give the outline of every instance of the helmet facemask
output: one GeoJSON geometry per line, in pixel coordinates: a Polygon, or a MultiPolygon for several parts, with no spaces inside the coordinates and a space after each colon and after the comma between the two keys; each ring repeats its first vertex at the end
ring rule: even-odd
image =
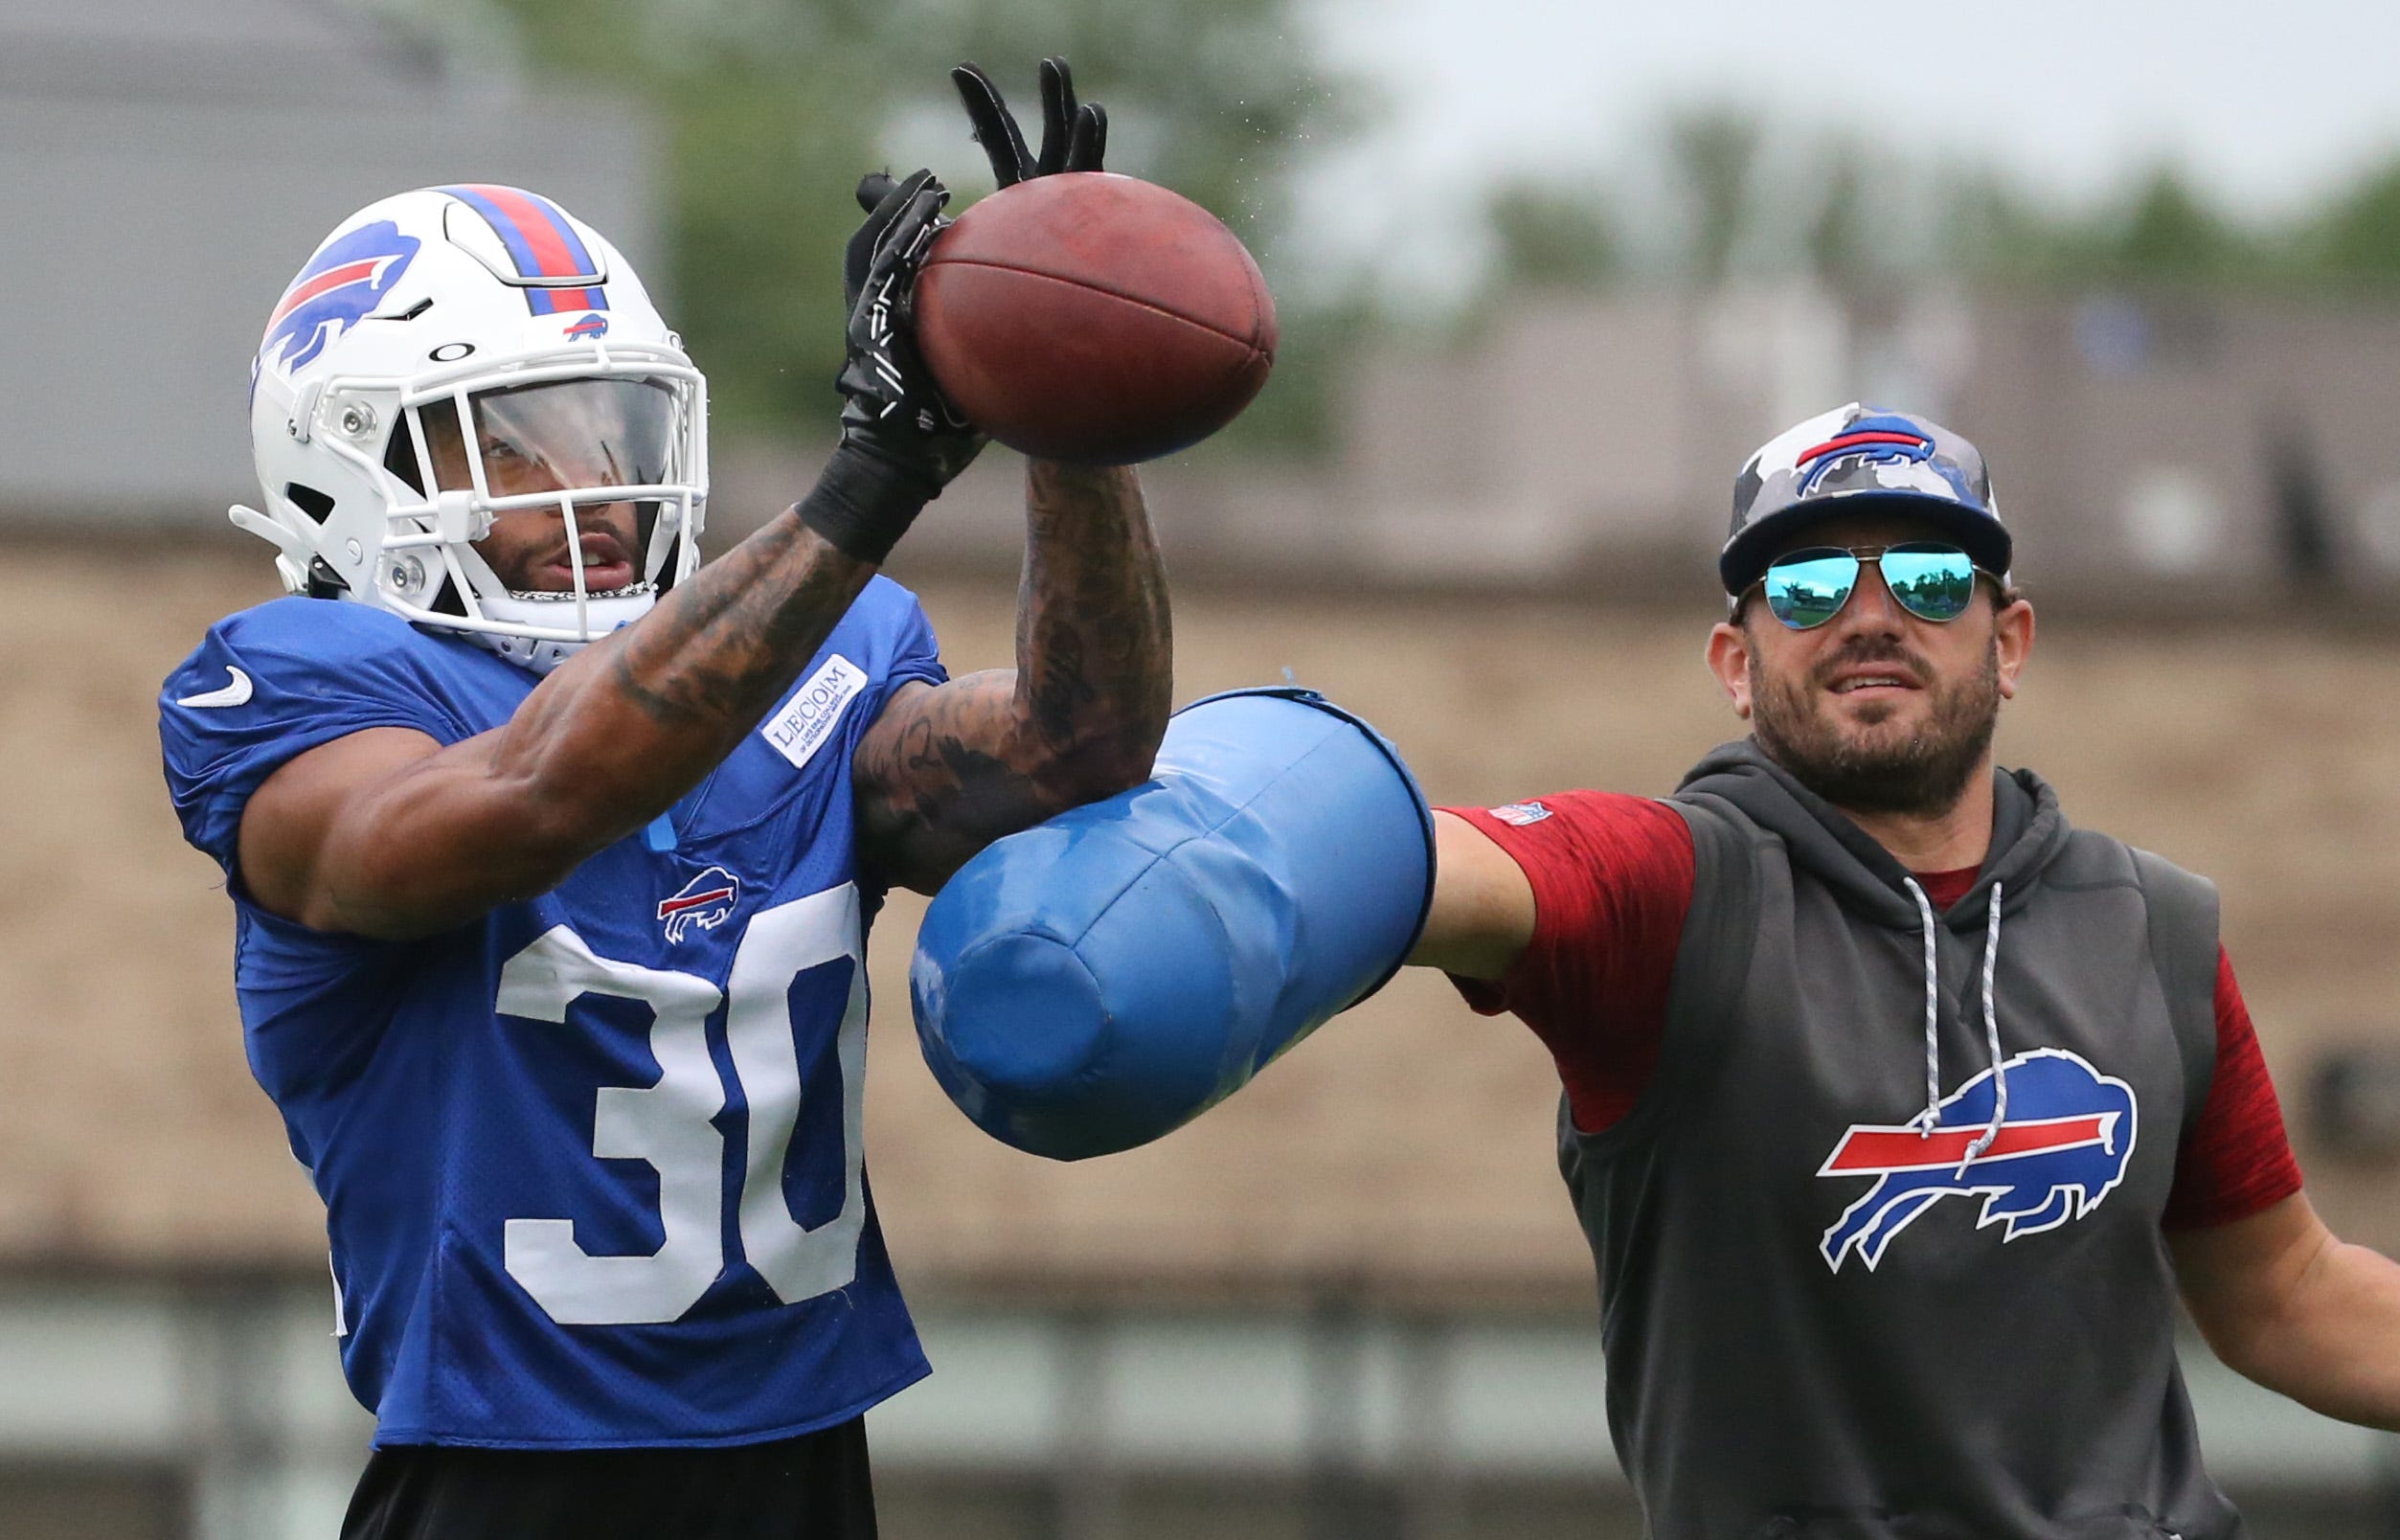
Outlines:
{"type": "Polygon", "coordinates": [[[645,614],[656,598],[696,568],[705,507],[704,384],[690,367],[616,361],[599,368],[586,356],[543,367],[525,367],[416,384],[397,393],[396,424],[378,473],[392,484],[380,555],[374,567],[375,601],[413,622],[458,632],[537,672],[546,672],[580,646],[645,614]],[[630,564],[613,582],[594,578],[586,558],[602,553],[630,564]]]}

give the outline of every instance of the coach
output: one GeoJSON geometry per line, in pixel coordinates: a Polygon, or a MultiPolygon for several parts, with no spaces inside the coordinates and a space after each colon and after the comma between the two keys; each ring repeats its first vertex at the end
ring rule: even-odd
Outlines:
{"type": "Polygon", "coordinates": [[[1741,471],[1720,573],[1732,609],[1709,636],[1707,659],[1752,736],[1709,753],[1664,802],[1584,790],[1438,815],[1439,872],[1430,921],[1412,961],[1447,969],[1476,1009],[1522,1017],[1554,1053],[1564,1085],[1560,1160],[1599,1270],[1610,1426],[1654,1534],[1664,1540],[2236,1536],[2242,1521],[2205,1473],[2173,1345],[2178,1293],[2221,1358],[2251,1378],[2333,1417],[2400,1428],[2400,1266],[2331,1234],[2309,1205],[2219,932],[2212,885],[2066,819],[2054,791],[2029,771],[1994,771],[1991,737],[2034,643],[2034,610],[2009,584],[2011,546],[1976,448],[1925,419],[1852,405],[1767,442],[1741,471]]]}

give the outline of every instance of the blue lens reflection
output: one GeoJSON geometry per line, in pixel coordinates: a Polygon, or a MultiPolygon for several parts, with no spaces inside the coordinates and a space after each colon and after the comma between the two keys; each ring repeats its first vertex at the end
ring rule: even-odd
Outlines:
{"type": "Polygon", "coordinates": [[[1825,623],[1838,613],[1857,584],[1860,559],[1845,551],[1795,553],[1771,564],[1764,578],[1764,591],[1771,611],[1785,626],[1803,631],[1825,623]]]}
{"type": "Polygon", "coordinates": [[[1879,559],[1883,579],[1897,602],[1911,613],[1929,622],[1946,623],[1963,614],[1972,599],[1975,571],[1966,554],[1954,548],[1903,545],[1887,550],[1879,559]]]}

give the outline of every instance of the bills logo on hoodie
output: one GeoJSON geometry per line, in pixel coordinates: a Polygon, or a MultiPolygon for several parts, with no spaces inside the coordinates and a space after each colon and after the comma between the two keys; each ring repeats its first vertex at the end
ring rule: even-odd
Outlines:
{"type": "Polygon", "coordinates": [[[1978,1228],[2004,1224],[2003,1243],[2056,1228],[2090,1213],[2122,1181],[2138,1132],[2138,1101],[2126,1081],[2099,1074],[2081,1055],[2045,1048],[2008,1058],[2000,1066],[2008,1093],[2005,1117],[1987,1150],[1969,1161],[1969,1149],[1989,1126],[1997,1094],[1993,1069],[1982,1071],[1939,1103],[1935,1124],[1851,1125],[1816,1173],[1823,1178],[1873,1178],[1872,1185],[1847,1207],[1820,1241],[1823,1260],[1837,1273],[1853,1255],[1873,1271],[1891,1242],[1943,1197],[1982,1198],[1978,1228]]]}

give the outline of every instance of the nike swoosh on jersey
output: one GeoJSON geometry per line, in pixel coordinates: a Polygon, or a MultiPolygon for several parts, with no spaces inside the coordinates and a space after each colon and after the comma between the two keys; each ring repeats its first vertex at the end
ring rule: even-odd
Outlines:
{"type": "Polygon", "coordinates": [[[227,665],[231,682],[222,688],[179,698],[175,705],[192,708],[223,708],[243,705],[251,699],[253,691],[252,680],[243,670],[227,665]]]}

